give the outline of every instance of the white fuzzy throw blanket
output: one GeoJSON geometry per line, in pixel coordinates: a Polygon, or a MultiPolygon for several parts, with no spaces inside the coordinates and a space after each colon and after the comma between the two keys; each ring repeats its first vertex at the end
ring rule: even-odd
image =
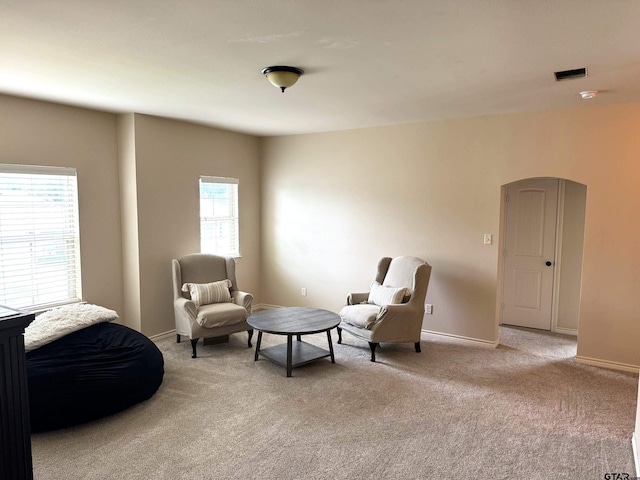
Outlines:
{"type": "Polygon", "coordinates": [[[89,304],[73,304],[59,307],[47,311],[37,316],[33,322],[25,329],[24,337],[26,353],[52,342],[70,333],[98,323],[113,321],[119,317],[115,311],[100,306],[89,304]]]}

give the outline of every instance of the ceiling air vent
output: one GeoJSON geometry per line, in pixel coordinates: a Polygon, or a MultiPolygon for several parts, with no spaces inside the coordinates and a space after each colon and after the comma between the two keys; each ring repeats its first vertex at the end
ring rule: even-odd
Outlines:
{"type": "Polygon", "coordinates": [[[576,69],[561,71],[554,72],[555,77],[556,81],[568,80],[572,79],[585,78],[587,75],[587,68],[580,68],[576,69]]]}

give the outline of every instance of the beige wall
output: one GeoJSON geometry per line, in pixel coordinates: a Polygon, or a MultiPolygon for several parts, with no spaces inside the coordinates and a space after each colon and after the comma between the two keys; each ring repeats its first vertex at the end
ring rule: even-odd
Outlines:
{"type": "Polygon", "coordinates": [[[120,202],[118,177],[116,117],[111,114],[8,96],[0,95],[0,163],[27,164],[73,167],[77,169],[79,197],[79,221],[80,231],[83,297],[86,301],[105,306],[122,313],[123,305],[122,261],[120,218],[120,202]]]}
{"type": "Polygon", "coordinates": [[[139,331],[142,331],[142,321],[140,283],[140,270],[137,197],[137,185],[134,114],[124,114],[118,116],[118,148],[122,236],[124,305],[122,315],[123,321],[126,325],[139,331]]]}
{"type": "Polygon", "coordinates": [[[579,327],[580,297],[584,240],[585,214],[587,186],[574,182],[568,181],[564,183],[564,197],[562,225],[561,264],[558,293],[558,302],[557,329],[563,333],[577,332],[579,327]]]}
{"type": "Polygon", "coordinates": [[[254,294],[256,304],[260,299],[260,189],[259,142],[258,138],[183,122],[136,114],[134,118],[135,127],[135,159],[136,175],[141,331],[149,336],[174,330],[173,299],[171,283],[171,259],[184,255],[200,251],[199,222],[199,179],[200,175],[234,177],[239,179],[239,204],[241,212],[239,229],[241,258],[236,264],[236,273],[239,287],[254,294]]]}
{"type": "Polygon", "coordinates": [[[524,178],[549,176],[573,180],[588,186],[578,356],[629,365],[640,364],[633,340],[638,337],[640,225],[637,221],[640,139],[636,133],[640,118],[640,103],[478,118],[331,133],[261,139],[192,124],[141,115],[122,116],[0,95],[0,162],[68,166],[78,168],[84,299],[131,315],[130,324],[149,336],[173,329],[169,259],[199,250],[198,179],[200,175],[234,176],[240,179],[242,257],[237,265],[239,286],[256,294],[256,302],[284,305],[312,305],[339,310],[348,291],[367,291],[380,256],[410,254],[426,258],[434,267],[427,301],[434,304],[434,314],[425,317],[425,329],[491,342],[496,340],[497,239],[491,247],[482,245],[482,234],[499,232],[500,186],[524,178]],[[309,296],[300,297],[300,287],[307,287],[309,296]]]}
{"type": "Polygon", "coordinates": [[[148,335],[164,333],[174,328],[170,262],[172,258],[199,251],[199,218],[198,181],[200,175],[239,177],[241,258],[237,264],[237,276],[240,287],[255,294],[256,302],[260,301],[260,171],[258,138],[182,122],[135,114],[118,115],[0,95],[0,162],[75,167],[78,173],[83,299],[113,309],[119,313],[121,322],[148,335]]]}
{"type": "Polygon", "coordinates": [[[578,355],[582,358],[604,360],[625,365],[640,365],[640,356],[634,344],[640,330],[637,313],[640,309],[638,290],[640,223],[636,221],[640,198],[636,192],[640,174],[640,136],[636,135],[640,120],[640,103],[532,113],[496,116],[329,133],[269,138],[263,140],[263,299],[279,305],[315,305],[338,310],[347,292],[368,290],[379,257],[407,254],[424,257],[434,267],[426,302],[434,304],[434,314],[425,317],[424,329],[491,342],[496,340],[497,241],[491,246],[482,245],[483,233],[499,233],[501,185],[529,177],[557,177],[575,181],[588,187],[578,355]],[[307,287],[309,296],[300,297],[300,287],[307,287]]]}

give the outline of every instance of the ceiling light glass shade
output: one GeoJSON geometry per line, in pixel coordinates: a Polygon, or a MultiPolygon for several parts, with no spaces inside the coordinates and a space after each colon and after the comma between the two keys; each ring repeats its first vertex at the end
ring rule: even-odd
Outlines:
{"type": "Polygon", "coordinates": [[[597,95],[598,91],[597,90],[595,91],[581,91],[580,94],[583,100],[584,99],[589,99],[593,98],[597,95]]]}
{"type": "Polygon", "coordinates": [[[296,83],[300,75],[301,75],[305,72],[297,67],[279,66],[271,66],[263,69],[262,72],[273,85],[281,89],[282,92],[296,83]]]}

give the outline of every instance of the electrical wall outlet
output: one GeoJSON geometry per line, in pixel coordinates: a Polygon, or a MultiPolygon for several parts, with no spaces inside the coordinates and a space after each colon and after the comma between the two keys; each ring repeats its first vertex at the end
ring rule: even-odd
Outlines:
{"type": "Polygon", "coordinates": [[[302,287],[301,290],[301,295],[303,296],[307,296],[307,289],[304,287],[302,287]]]}
{"type": "Polygon", "coordinates": [[[433,314],[433,305],[431,304],[425,304],[425,313],[428,314],[433,314]]]}

